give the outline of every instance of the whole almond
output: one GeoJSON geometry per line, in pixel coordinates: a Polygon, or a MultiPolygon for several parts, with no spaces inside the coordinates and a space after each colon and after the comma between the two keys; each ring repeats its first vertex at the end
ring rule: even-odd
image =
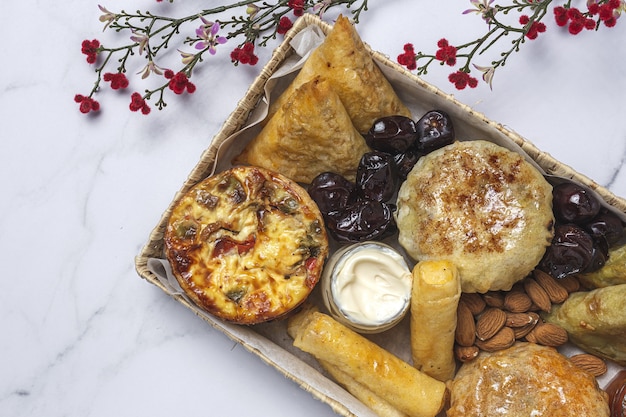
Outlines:
{"type": "Polygon", "coordinates": [[[534,304],[542,311],[549,313],[551,309],[552,305],[550,298],[547,293],[541,285],[533,278],[526,278],[524,281],[524,288],[526,292],[534,304]]]}
{"type": "Polygon", "coordinates": [[[566,330],[559,326],[555,324],[551,323],[544,323],[537,326],[528,334],[533,334],[536,341],[536,343],[546,346],[556,347],[560,346],[564,344],[568,341],[568,335],[566,330]]]}
{"type": "Polygon", "coordinates": [[[482,295],[482,297],[485,302],[487,306],[499,308],[504,308],[504,296],[502,292],[494,291],[489,291],[482,295]]]}
{"type": "Polygon", "coordinates": [[[594,355],[588,354],[579,354],[569,357],[570,361],[574,363],[578,367],[586,371],[596,377],[598,377],[605,374],[608,369],[606,363],[600,358],[594,355]]]}
{"type": "Polygon", "coordinates": [[[511,312],[525,312],[529,310],[533,303],[529,296],[525,293],[520,291],[513,291],[506,293],[504,299],[504,308],[511,312]]]}
{"type": "Polygon", "coordinates": [[[462,293],[460,299],[461,301],[466,303],[473,315],[475,316],[481,313],[485,309],[486,305],[485,301],[480,294],[476,293],[462,293]]]}
{"type": "Polygon", "coordinates": [[[580,282],[578,279],[575,275],[568,275],[558,280],[559,284],[561,285],[570,293],[579,291],[581,284],[580,286],[580,282]]]}
{"type": "MultiPolygon", "coordinates": [[[[527,337],[535,327],[537,323],[538,322],[533,322],[535,323],[530,323],[526,325],[525,326],[512,328],[516,339],[520,340],[527,337]]],[[[525,340],[529,341],[528,339],[525,340]]]]}
{"type": "Polygon", "coordinates": [[[518,313],[506,312],[506,325],[513,328],[524,327],[531,324],[534,325],[539,321],[539,315],[533,312],[520,312],[518,313]]]}
{"type": "Polygon", "coordinates": [[[482,350],[489,352],[493,352],[511,347],[515,342],[515,338],[514,331],[508,327],[504,327],[492,337],[484,341],[479,339],[476,340],[476,345],[482,350]]]}
{"type": "Polygon", "coordinates": [[[491,338],[505,326],[506,322],[506,314],[502,309],[491,307],[485,310],[478,318],[476,322],[476,337],[483,341],[491,338]]]}
{"type": "Polygon", "coordinates": [[[565,287],[558,282],[555,278],[543,271],[537,269],[533,271],[533,275],[538,284],[544,289],[550,299],[551,302],[557,304],[563,303],[568,297],[569,293],[565,287]]]}
{"type": "Polygon", "coordinates": [[[455,352],[455,356],[459,361],[464,362],[468,362],[474,359],[478,356],[480,350],[476,345],[470,346],[465,346],[455,345],[454,352],[455,352]]]}
{"type": "Polygon", "coordinates": [[[457,309],[457,324],[455,332],[455,340],[459,345],[467,347],[473,345],[476,337],[476,327],[474,317],[468,305],[464,300],[460,300],[457,309]]]}

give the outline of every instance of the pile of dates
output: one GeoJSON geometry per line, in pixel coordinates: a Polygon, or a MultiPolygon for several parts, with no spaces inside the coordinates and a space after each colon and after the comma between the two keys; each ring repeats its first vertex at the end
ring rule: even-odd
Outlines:
{"type": "Polygon", "coordinates": [[[538,267],[558,279],[573,274],[591,272],[598,270],[604,265],[609,255],[609,249],[621,241],[624,236],[624,224],[617,215],[603,207],[598,199],[591,190],[579,184],[569,181],[563,181],[553,186],[553,210],[555,217],[555,233],[551,244],[538,267]]]}
{"type": "Polygon", "coordinates": [[[370,240],[381,240],[393,234],[397,230],[393,214],[395,206],[392,202],[397,189],[421,156],[454,142],[455,138],[454,128],[449,116],[444,112],[437,109],[428,112],[416,122],[410,118],[403,116],[388,116],[376,120],[364,138],[372,151],[363,155],[357,168],[356,181],[352,182],[340,175],[332,172],[323,172],[312,181],[308,188],[308,192],[319,207],[331,236],[339,242],[352,243],[370,240]]]}

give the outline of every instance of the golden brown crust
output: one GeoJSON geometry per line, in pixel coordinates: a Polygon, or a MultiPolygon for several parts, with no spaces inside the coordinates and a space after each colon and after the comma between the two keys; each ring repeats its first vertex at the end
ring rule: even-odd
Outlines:
{"type": "Polygon", "coordinates": [[[314,50],[302,69],[292,83],[277,101],[271,104],[270,114],[275,113],[299,86],[318,76],[322,76],[330,81],[333,89],[337,92],[356,128],[361,134],[368,131],[375,120],[383,116],[396,115],[404,115],[411,118],[411,113],[397,96],[391,85],[377,66],[348,18],[340,16],[324,42],[314,50]]]}
{"type": "Polygon", "coordinates": [[[447,412],[448,417],[500,416],[515,417],[559,417],[586,416],[603,417],[609,415],[607,396],[599,387],[593,376],[577,367],[554,349],[536,344],[519,342],[511,348],[492,353],[482,352],[473,361],[463,364],[450,386],[452,404],[447,412]]]}
{"type": "Polygon", "coordinates": [[[454,143],[421,158],[399,190],[397,218],[400,243],[415,260],[447,259],[456,264],[460,271],[463,292],[485,292],[489,290],[509,290],[513,284],[526,276],[537,265],[551,241],[553,223],[551,186],[538,171],[518,154],[487,141],[469,141],[454,143]]]}
{"type": "Polygon", "coordinates": [[[282,175],[256,167],[236,167],[208,178],[196,185],[177,202],[172,211],[165,234],[166,256],[179,283],[191,300],[204,310],[220,318],[242,324],[253,324],[277,318],[291,311],[305,300],[318,281],[328,250],[328,242],[320,211],[302,187],[282,175]]]}
{"type": "Polygon", "coordinates": [[[351,180],[355,179],[357,167],[362,154],[370,150],[364,139],[355,129],[341,101],[328,82],[320,76],[298,87],[257,136],[253,139],[233,162],[253,165],[273,170],[301,183],[309,183],[321,172],[330,171],[338,173],[351,180]]]}

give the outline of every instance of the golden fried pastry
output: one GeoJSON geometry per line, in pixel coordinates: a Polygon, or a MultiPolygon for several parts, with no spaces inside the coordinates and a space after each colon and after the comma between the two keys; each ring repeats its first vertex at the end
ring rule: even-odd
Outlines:
{"type": "Polygon", "coordinates": [[[360,157],[370,150],[363,137],[356,131],[341,101],[330,85],[328,81],[320,77],[316,77],[298,88],[264,127],[258,136],[253,139],[233,162],[259,166],[279,172],[297,182],[309,183],[321,172],[330,171],[340,174],[349,179],[354,181],[360,157]]]}
{"type": "Polygon", "coordinates": [[[399,242],[415,260],[447,259],[454,263],[459,270],[463,292],[485,292],[489,290],[510,290],[513,284],[528,275],[540,261],[553,236],[553,222],[551,186],[538,171],[519,154],[487,141],[479,140],[454,143],[422,157],[417,163],[399,190],[396,217],[399,233],[399,242]]]}
{"type": "Polygon", "coordinates": [[[305,190],[296,183],[279,174],[256,167],[236,167],[205,179],[182,196],[172,209],[165,233],[165,252],[173,273],[187,296],[199,307],[220,318],[239,324],[253,324],[281,317],[302,303],[308,296],[318,281],[328,250],[328,241],[321,214],[305,190]]]}
{"type": "Polygon", "coordinates": [[[355,394],[371,392],[376,396],[375,402],[383,401],[395,411],[414,417],[435,417],[443,407],[447,393],[445,384],[421,372],[388,351],[343,325],[329,316],[310,308],[289,319],[288,330],[294,339],[294,346],[311,354],[327,368],[332,367],[342,380],[349,378],[350,382],[346,387],[359,387],[355,394]]]}
{"type": "Polygon", "coordinates": [[[452,379],[456,370],[456,364],[453,352],[457,322],[457,309],[461,293],[460,279],[457,268],[452,262],[435,260],[418,262],[412,270],[413,280],[411,303],[410,337],[413,364],[417,369],[441,381],[446,381],[452,379]]]}
{"type": "Polygon", "coordinates": [[[411,113],[405,105],[400,101],[392,87],[375,63],[353,26],[346,17],[340,16],[325,40],[319,47],[314,50],[292,83],[280,97],[271,104],[269,111],[270,115],[278,111],[298,87],[316,77],[321,76],[329,80],[333,88],[341,99],[354,125],[359,132],[364,133],[370,129],[374,121],[380,117],[394,115],[404,115],[411,118],[411,113]]]}
{"type": "Polygon", "coordinates": [[[447,412],[447,417],[475,417],[496,416],[519,417],[561,417],[584,416],[609,417],[608,396],[599,387],[594,377],[576,366],[553,348],[530,343],[519,342],[510,348],[491,353],[482,351],[473,361],[463,364],[453,381],[449,384],[451,405],[447,412]]]}
{"type": "Polygon", "coordinates": [[[548,322],[556,324],[567,330],[570,341],[584,350],[604,358],[614,361],[622,366],[626,366],[626,284],[619,284],[589,291],[573,292],[563,304],[554,305],[549,314],[543,314],[542,317],[548,322]]]}

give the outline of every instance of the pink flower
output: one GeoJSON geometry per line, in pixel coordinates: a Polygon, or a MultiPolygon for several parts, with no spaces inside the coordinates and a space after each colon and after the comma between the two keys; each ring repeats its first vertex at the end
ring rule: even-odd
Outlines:
{"type": "Polygon", "coordinates": [[[205,25],[200,26],[196,31],[197,36],[203,40],[195,44],[195,48],[200,50],[204,49],[208,47],[210,55],[215,55],[216,51],[216,46],[219,44],[223,44],[227,42],[227,38],[221,36],[217,36],[217,34],[220,29],[220,25],[217,21],[213,23],[201,18],[205,25]]]}

